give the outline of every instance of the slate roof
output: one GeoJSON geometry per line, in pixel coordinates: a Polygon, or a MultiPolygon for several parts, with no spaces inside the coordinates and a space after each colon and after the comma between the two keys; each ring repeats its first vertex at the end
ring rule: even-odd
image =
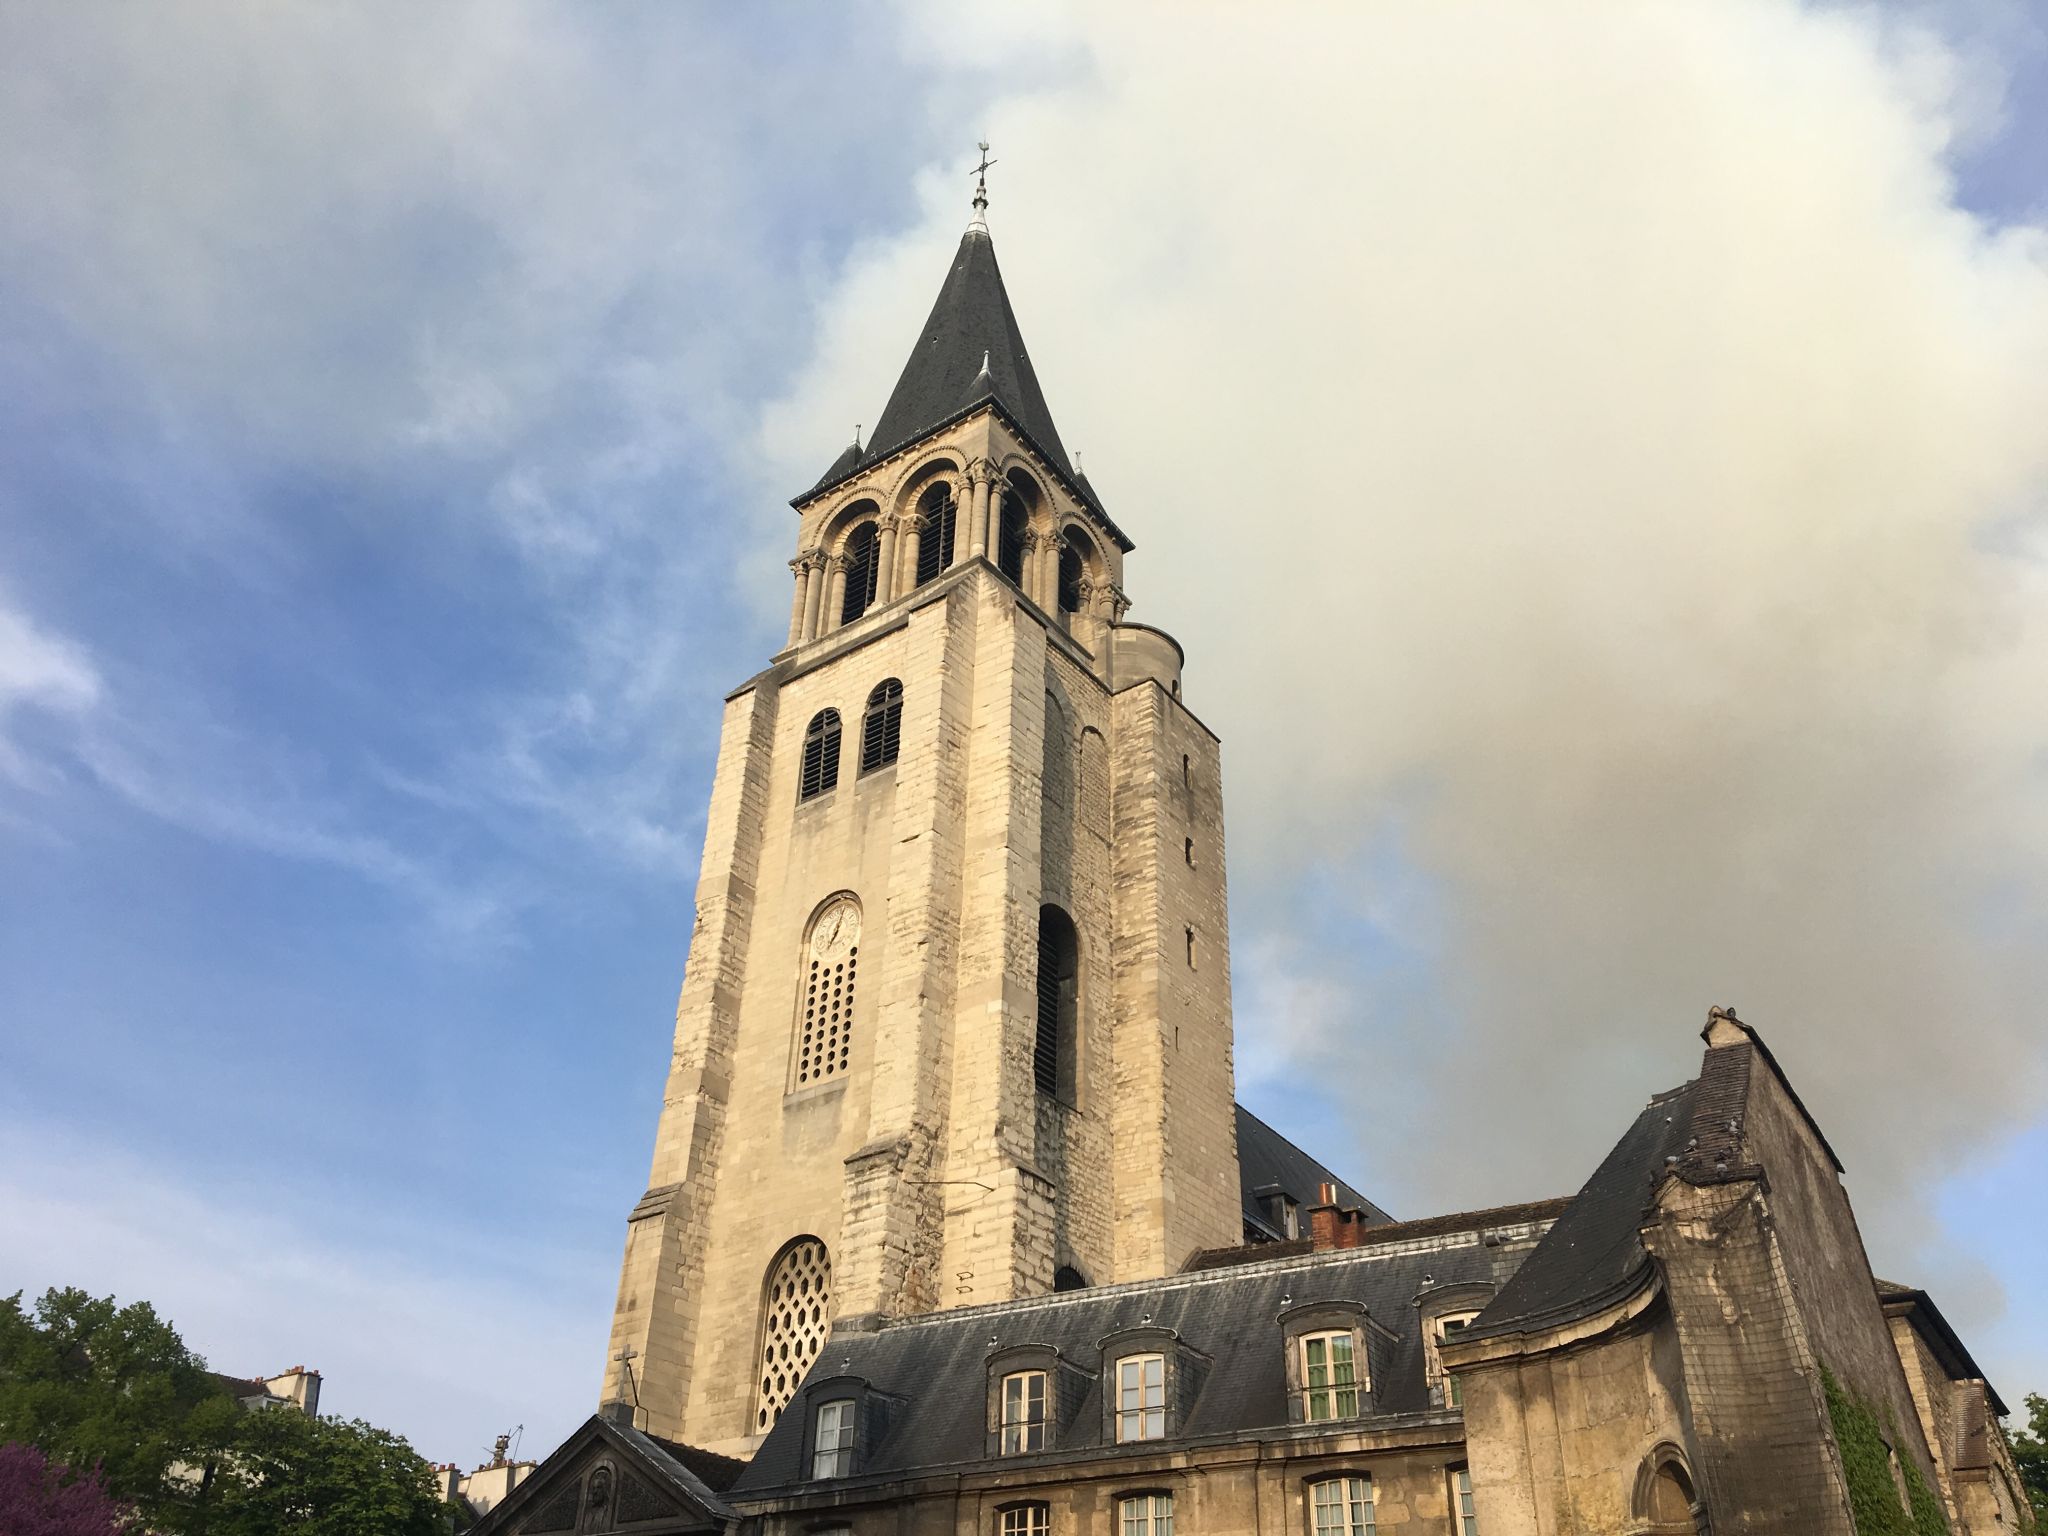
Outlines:
{"type": "Polygon", "coordinates": [[[1546,1328],[1590,1315],[1631,1292],[1652,1262],[1638,1234],[1657,1183],[1667,1171],[1666,1158],[1681,1155],[1694,1135],[1694,1110],[1701,1091],[1701,1079],[1652,1098],[1533,1252],[1462,1335],[1469,1339],[1546,1328]]]}
{"type": "Polygon", "coordinates": [[[1235,1105],[1243,1216],[1247,1228],[1277,1240],[1286,1234],[1275,1230],[1259,1200],[1258,1191],[1279,1187],[1301,1207],[1304,1233],[1307,1209],[1320,1202],[1320,1186],[1326,1182],[1336,1185],[1339,1206],[1364,1211],[1368,1222],[1386,1222],[1393,1219],[1319,1162],[1241,1105],[1235,1105]]]}
{"type": "Polygon", "coordinates": [[[1926,1291],[1879,1278],[1874,1282],[1881,1303],[1904,1308],[1908,1319],[1927,1344],[1952,1380],[1982,1380],[1995,1412],[2002,1417],[2010,1411],[1926,1291]]]}
{"type": "Polygon", "coordinates": [[[730,1526],[739,1516],[721,1495],[744,1464],[700,1449],[653,1437],[630,1425],[614,1421],[601,1413],[586,1420],[505,1498],[470,1527],[471,1536],[494,1536],[521,1524],[536,1510],[546,1511],[567,1495],[573,1520],[576,1482],[593,1456],[607,1448],[681,1507],[678,1513],[654,1518],[646,1528],[659,1531],[708,1531],[730,1526]]]}
{"type": "MultiPolygon", "coordinates": [[[[1459,1229],[1425,1241],[1325,1251],[1158,1279],[950,1311],[832,1334],[807,1384],[851,1375],[893,1398],[879,1442],[866,1446],[853,1483],[986,1460],[987,1359],[993,1346],[1054,1345],[1065,1361],[1093,1374],[1049,1456],[1104,1445],[1100,1344],[1108,1335],[1144,1324],[1177,1330],[1183,1344],[1209,1358],[1190,1401],[1179,1406],[1179,1430],[1163,1445],[1288,1425],[1280,1311],[1287,1306],[1331,1300],[1360,1301],[1392,1337],[1375,1337],[1369,1413],[1375,1418],[1431,1413],[1417,1303],[1426,1291],[1466,1283],[1498,1284],[1507,1255],[1484,1237],[1494,1213],[1476,1213],[1459,1229]]],[[[801,1456],[809,1401],[803,1391],[777,1421],[731,1493],[740,1500],[807,1482],[801,1456]]]]}

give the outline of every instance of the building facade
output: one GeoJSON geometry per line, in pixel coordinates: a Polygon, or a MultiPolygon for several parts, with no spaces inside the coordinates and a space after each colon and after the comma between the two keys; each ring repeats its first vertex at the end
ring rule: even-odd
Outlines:
{"type": "Polygon", "coordinates": [[[1383,1530],[1473,1536],[1774,1532],[1843,1536],[2030,1530],[1992,1391],[1926,1294],[1872,1276],[1833,1152],[1759,1035],[1726,1008],[1711,1011],[1699,1075],[1649,1100],[1574,1196],[1398,1223],[1234,1102],[1219,743],[1185,701],[1180,647],[1127,617],[1127,538],[1062,449],[1001,280],[978,194],[972,224],[877,427],[796,500],[788,643],[727,700],[677,1031],[649,1185],[631,1212],[599,1414],[485,1517],[482,1533],[741,1531],[747,1536],[1364,1536],[1383,1530]]]}

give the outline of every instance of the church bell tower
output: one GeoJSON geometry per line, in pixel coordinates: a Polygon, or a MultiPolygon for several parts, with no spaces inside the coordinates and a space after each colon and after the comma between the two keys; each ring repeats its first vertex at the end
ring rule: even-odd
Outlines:
{"type": "Polygon", "coordinates": [[[631,1211],[603,1391],[652,1433],[743,1455],[776,1419],[837,1320],[912,1314],[1175,1272],[1193,1250],[1240,1240],[1219,742],[1182,702],[1181,649],[1165,632],[1126,621],[1126,558],[1134,547],[1062,447],[1004,289],[978,188],[970,227],[877,426],[799,497],[788,643],[726,701],[689,952],[649,1187],[631,1211]]]}

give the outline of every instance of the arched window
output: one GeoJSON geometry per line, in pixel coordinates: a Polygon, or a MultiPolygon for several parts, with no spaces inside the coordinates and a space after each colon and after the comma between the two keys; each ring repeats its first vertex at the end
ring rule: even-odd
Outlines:
{"type": "Polygon", "coordinates": [[[1070,539],[1063,539],[1060,547],[1058,570],[1058,591],[1057,596],[1059,611],[1064,614],[1078,613],[1081,606],[1081,585],[1084,572],[1084,558],[1070,539]]]}
{"type": "Polygon", "coordinates": [[[791,1092],[822,1083],[845,1071],[850,1061],[862,916],[859,901],[850,893],[841,893],[825,903],[814,917],[805,946],[801,1005],[790,1085],[791,1092]]]}
{"type": "Polygon", "coordinates": [[[1015,583],[1022,584],[1024,571],[1024,542],[1028,516],[1023,499],[1014,490],[1006,490],[1002,492],[997,541],[997,564],[1002,573],[1015,583]]]}
{"type": "Polygon", "coordinates": [[[1078,944],[1074,926],[1067,914],[1055,905],[1041,907],[1038,935],[1037,976],[1037,1017],[1033,1058],[1034,1078],[1038,1091],[1069,1103],[1073,1101],[1078,944]]]}
{"type": "Polygon", "coordinates": [[[799,802],[809,800],[836,786],[838,776],[841,733],[840,716],[836,710],[826,709],[813,716],[805,732],[800,773],[799,802]]]}
{"type": "Polygon", "coordinates": [[[948,483],[940,482],[929,488],[920,499],[918,509],[920,536],[916,580],[919,585],[932,580],[953,564],[957,505],[948,483]]]}
{"type": "Polygon", "coordinates": [[[1697,1496],[1691,1477],[1678,1448],[1668,1442],[1655,1448],[1639,1467],[1632,1511],[1642,1523],[1641,1529],[1662,1535],[1690,1536],[1706,1527],[1703,1517],[1697,1512],[1697,1496]]]}
{"type": "Polygon", "coordinates": [[[900,746],[903,687],[898,679],[890,678],[877,685],[868,696],[863,718],[860,771],[864,773],[898,761],[900,746]]]}
{"type": "Polygon", "coordinates": [[[1053,1287],[1054,1293],[1063,1293],[1089,1288],[1089,1281],[1081,1272],[1070,1266],[1060,1266],[1055,1273],[1053,1287]]]}
{"type": "Polygon", "coordinates": [[[825,1245],[815,1237],[804,1236],[786,1245],[769,1267],[764,1292],[759,1360],[761,1369],[755,1409],[756,1431],[767,1431],[788,1404],[803,1377],[815,1361],[829,1332],[832,1314],[830,1259],[825,1245]]]}
{"type": "Polygon", "coordinates": [[[873,603],[877,592],[880,567],[876,524],[869,520],[856,527],[848,539],[845,550],[845,585],[840,617],[841,624],[851,623],[861,617],[873,603]]]}

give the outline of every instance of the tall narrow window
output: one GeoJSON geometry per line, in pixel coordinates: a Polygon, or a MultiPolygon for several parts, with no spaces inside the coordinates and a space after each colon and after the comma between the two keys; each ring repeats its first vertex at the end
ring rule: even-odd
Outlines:
{"type": "Polygon", "coordinates": [[[826,709],[813,716],[806,729],[800,771],[799,802],[809,800],[836,786],[838,777],[841,734],[840,716],[836,710],[826,709]]]}
{"type": "Polygon", "coordinates": [[[1049,1505],[1042,1503],[1031,1503],[1004,1508],[1000,1513],[998,1536],[1049,1536],[1049,1505]]]}
{"type": "Polygon", "coordinates": [[[802,1004],[790,1087],[792,1091],[822,1083],[845,1071],[850,1061],[861,920],[860,903],[850,894],[842,894],[821,908],[813,922],[806,948],[802,1004]]]}
{"type": "Polygon", "coordinates": [[[1184,859],[1187,866],[1191,868],[1195,865],[1194,850],[1194,844],[1191,837],[1184,839],[1184,859]]]}
{"type": "Polygon", "coordinates": [[[1372,1481],[1369,1477],[1339,1477],[1317,1482],[1310,1488],[1313,1536],[1376,1536],[1372,1481]]]}
{"type": "Polygon", "coordinates": [[[1301,1339],[1305,1419],[1312,1422],[1353,1418],[1358,1415],[1359,1395],[1355,1369],[1353,1334],[1347,1330],[1310,1334],[1301,1339]]]}
{"type": "Polygon", "coordinates": [[[1436,1339],[1439,1346],[1438,1367],[1443,1376],[1445,1404],[1449,1406],[1462,1407],[1462,1395],[1457,1377],[1442,1367],[1440,1351],[1441,1344],[1454,1338],[1465,1329],[1477,1314],[1473,1313],[1448,1314],[1437,1319],[1435,1325],[1436,1339]]]}
{"type": "Polygon", "coordinates": [[[831,1324],[831,1265],[825,1245],[815,1237],[802,1237],[788,1244],[770,1267],[764,1292],[760,1358],[761,1368],[755,1411],[757,1432],[773,1426],[821,1349],[831,1324]]]}
{"type": "Polygon", "coordinates": [[[1197,963],[1197,943],[1195,931],[1191,925],[1184,929],[1185,939],[1186,963],[1190,969],[1195,968],[1197,963]]]}
{"type": "Polygon", "coordinates": [[[1124,1498],[1119,1505],[1119,1536],[1173,1536],[1173,1497],[1169,1494],[1145,1494],[1124,1498]]]}
{"type": "Polygon", "coordinates": [[[1024,571],[1025,539],[1028,517],[1022,498],[1014,491],[1006,490],[1002,492],[997,541],[997,564],[1002,573],[1015,583],[1022,585],[1024,571]]]}
{"type": "Polygon", "coordinates": [[[1069,537],[1061,542],[1058,565],[1058,608],[1062,614],[1072,614],[1078,612],[1081,606],[1081,587],[1084,569],[1084,559],[1069,537]]]}
{"type": "Polygon", "coordinates": [[[1156,1354],[1125,1356],[1117,1362],[1117,1441],[1128,1442],[1164,1438],[1165,1429],[1164,1356],[1156,1354]]]}
{"type": "Polygon", "coordinates": [[[1047,1372],[1034,1370],[1008,1374],[1002,1381],[1000,1450],[1006,1455],[1044,1450],[1047,1400],[1047,1372]]]}
{"type": "Polygon", "coordinates": [[[1065,912],[1049,904],[1041,908],[1038,936],[1037,977],[1037,1015],[1033,1059],[1034,1081],[1039,1092],[1071,1102],[1076,1033],[1078,949],[1076,930],[1065,912]]]}
{"type": "Polygon", "coordinates": [[[918,510],[920,534],[916,579],[919,585],[932,580],[953,564],[957,507],[950,486],[942,482],[929,488],[920,499],[918,510]]]}
{"type": "Polygon", "coordinates": [[[876,524],[871,521],[861,523],[849,537],[845,549],[845,585],[840,617],[841,624],[851,623],[862,616],[873,603],[877,593],[880,565],[876,524]]]}
{"type": "Polygon", "coordinates": [[[1479,1314],[1475,1309],[1442,1313],[1425,1319],[1425,1373],[1429,1384],[1442,1383],[1444,1405],[1454,1407],[1462,1407],[1461,1389],[1455,1377],[1443,1367],[1440,1348],[1445,1342],[1456,1338],[1479,1314]]]}
{"type": "Polygon", "coordinates": [[[855,1422],[855,1402],[849,1398],[820,1403],[816,1413],[812,1475],[815,1480],[849,1476],[852,1470],[855,1422]]]}
{"type": "Polygon", "coordinates": [[[1448,1470],[1453,1529],[1456,1536],[1477,1536],[1478,1529],[1469,1470],[1463,1466],[1448,1470]]]}
{"type": "Polygon", "coordinates": [[[890,678],[877,685],[868,697],[863,717],[860,770],[864,773],[897,761],[900,746],[903,687],[899,680],[890,678]]]}

